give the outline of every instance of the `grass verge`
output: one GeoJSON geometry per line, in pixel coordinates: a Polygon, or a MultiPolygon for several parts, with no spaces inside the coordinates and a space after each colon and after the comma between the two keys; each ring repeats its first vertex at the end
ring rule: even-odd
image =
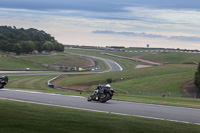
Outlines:
{"type": "Polygon", "coordinates": [[[114,100],[127,101],[143,103],[154,104],[163,105],[174,106],[181,107],[196,108],[200,109],[200,99],[190,98],[180,97],[176,97],[164,96],[166,97],[158,96],[153,96],[141,95],[137,95],[121,94],[115,94],[113,97],[114,100]]]}

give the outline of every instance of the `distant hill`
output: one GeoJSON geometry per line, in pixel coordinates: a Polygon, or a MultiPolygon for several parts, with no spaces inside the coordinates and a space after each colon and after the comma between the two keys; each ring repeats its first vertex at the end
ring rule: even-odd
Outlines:
{"type": "Polygon", "coordinates": [[[39,52],[46,50],[44,51],[64,51],[64,46],[60,43],[55,40],[52,36],[44,31],[35,29],[33,28],[26,29],[20,28],[19,29],[14,26],[13,27],[9,26],[0,26],[0,50],[4,51],[13,52],[14,52],[19,55],[21,53],[29,53],[33,51],[33,50],[37,50],[39,52]]]}

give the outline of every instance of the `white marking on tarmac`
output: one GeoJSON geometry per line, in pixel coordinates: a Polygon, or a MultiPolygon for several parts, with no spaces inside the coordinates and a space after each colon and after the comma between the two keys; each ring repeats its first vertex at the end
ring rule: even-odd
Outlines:
{"type": "Polygon", "coordinates": [[[0,90],[10,91],[23,92],[27,93],[40,94],[49,95],[62,96],[66,96],[80,98],[84,98],[86,97],[80,96],[66,95],[62,94],[58,94],[50,93],[41,92],[27,91],[22,90],[8,89],[2,89],[0,90]]]}
{"type": "Polygon", "coordinates": [[[120,68],[120,71],[124,70],[123,69],[117,62],[113,62],[120,68]]]}

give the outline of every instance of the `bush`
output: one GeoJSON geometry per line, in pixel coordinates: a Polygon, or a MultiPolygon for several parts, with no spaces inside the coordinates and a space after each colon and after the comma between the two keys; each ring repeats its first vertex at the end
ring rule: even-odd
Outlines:
{"type": "Polygon", "coordinates": [[[112,83],[113,80],[111,78],[107,78],[109,79],[106,79],[106,83],[112,83]]]}

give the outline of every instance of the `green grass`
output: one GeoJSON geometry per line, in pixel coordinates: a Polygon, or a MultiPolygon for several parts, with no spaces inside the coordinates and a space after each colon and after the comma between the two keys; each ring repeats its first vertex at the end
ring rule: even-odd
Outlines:
{"type": "Polygon", "coordinates": [[[47,70],[49,69],[35,62],[29,61],[23,59],[10,56],[7,55],[6,57],[1,57],[0,60],[1,63],[0,68],[2,70],[26,70],[26,68],[30,68],[30,70],[47,70]]]}
{"type": "Polygon", "coordinates": [[[99,113],[86,111],[71,109],[59,107],[49,106],[16,102],[5,100],[0,100],[0,111],[1,109],[0,118],[1,118],[0,131],[2,133],[36,133],[64,132],[70,133],[79,132],[85,132],[90,133],[99,132],[124,133],[129,132],[142,133],[146,132],[151,133],[159,132],[166,133],[172,132],[181,133],[196,133],[200,132],[200,127],[199,125],[179,123],[177,122],[172,122],[160,120],[156,120],[144,118],[140,118],[131,116],[126,116],[109,114],[105,113],[99,113]]]}
{"type": "Polygon", "coordinates": [[[106,51],[106,53],[109,53],[122,56],[128,57],[132,57],[142,55],[151,55],[149,53],[145,53],[135,52],[131,52],[117,51],[106,51]]]}
{"type": "Polygon", "coordinates": [[[132,90],[151,92],[152,91],[157,92],[161,92],[165,91],[169,92],[181,92],[181,86],[190,81],[193,76],[196,69],[196,66],[186,65],[167,65],[163,66],[159,66],[150,68],[137,69],[133,69],[124,71],[117,72],[113,72],[101,74],[89,75],[80,76],[67,78],[63,78],[55,82],[56,85],[69,86],[80,86],[84,85],[89,86],[94,86],[98,85],[99,82],[103,81],[104,84],[107,78],[111,78],[115,80],[116,81],[111,84],[114,88],[121,90],[131,91],[132,90]]]}
{"type": "Polygon", "coordinates": [[[9,89],[13,89],[24,90],[40,92],[53,93],[59,94],[74,95],[82,95],[87,96],[90,94],[88,93],[81,94],[78,92],[68,91],[55,89],[51,88],[47,85],[47,81],[57,76],[55,75],[46,76],[39,75],[41,76],[11,76],[9,77],[9,81],[5,88],[9,89]]]}
{"type": "Polygon", "coordinates": [[[143,59],[145,59],[155,61],[161,62],[176,63],[187,63],[200,62],[200,54],[196,53],[179,53],[176,52],[172,53],[161,53],[150,55],[144,56],[143,59]]]}
{"type": "MultiPolygon", "coordinates": [[[[44,55],[20,56],[15,57],[7,54],[1,53],[3,55],[7,55],[0,58],[0,62],[2,62],[0,66],[0,69],[3,70],[26,70],[26,68],[30,68],[30,70],[49,70],[49,68],[43,66],[39,63],[50,64],[60,64],[65,65],[82,67],[83,66],[88,66],[90,63],[91,62],[87,59],[79,56],[73,55],[68,54],[60,53],[57,55],[44,55]]],[[[102,69],[107,69],[104,62],[104,64],[101,63],[104,68],[102,69]]]]}
{"type": "Polygon", "coordinates": [[[127,57],[131,57],[138,56],[138,55],[143,56],[140,58],[144,59],[157,62],[161,62],[176,63],[174,64],[181,63],[189,63],[200,62],[200,54],[198,53],[185,53],[169,52],[161,52],[155,53],[157,52],[151,53],[152,52],[148,53],[143,53],[137,52],[139,53],[133,52],[129,52],[113,51],[110,51],[106,53],[109,53],[114,54],[127,57]]]}
{"type": "Polygon", "coordinates": [[[193,73],[189,72],[182,72],[178,73],[172,74],[155,75],[146,77],[136,78],[115,83],[111,83],[114,88],[119,88],[126,91],[128,93],[135,92],[164,92],[179,93],[183,93],[182,86],[188,82],[189,82],[191,77],[193,73]]]}
{"type": "Polygon", "coordinates": [[[39,90],[42,91],[46,90],[50,90],[51,88],[48,87],[47,82],[49,80],[56,76],[55,75],[51,76],[11,76],[9,77],[9,81],[7,85],[6,84],[6,88],[12,88],[17,89],[37,91],[39,90]]]}
{"type": "Polygon", "coordinates": [[[28,60],[33,61],[39,63],[54,64],[60,64],[72,66],[86,66],[91,63],[90,62],[90,61],[82,57],[74,55],[67,54],[64,54],[60,55],[42,55],[34,56],[24,57],[22,58],[28,60]]]}
{"type": "Polygon", "coordinates": [[[127,101],[143,103],[156,104],[161,105],[176,106],[181,107],[196,108],[200,109],[200,99],[191,98],[179,97],[172,97],[167,95],[164,97],[163,97],[160,95],[161,96],[144,95],[140,95],[126,94],[115,94],[113,97],[114,100],[127,101]]]}

